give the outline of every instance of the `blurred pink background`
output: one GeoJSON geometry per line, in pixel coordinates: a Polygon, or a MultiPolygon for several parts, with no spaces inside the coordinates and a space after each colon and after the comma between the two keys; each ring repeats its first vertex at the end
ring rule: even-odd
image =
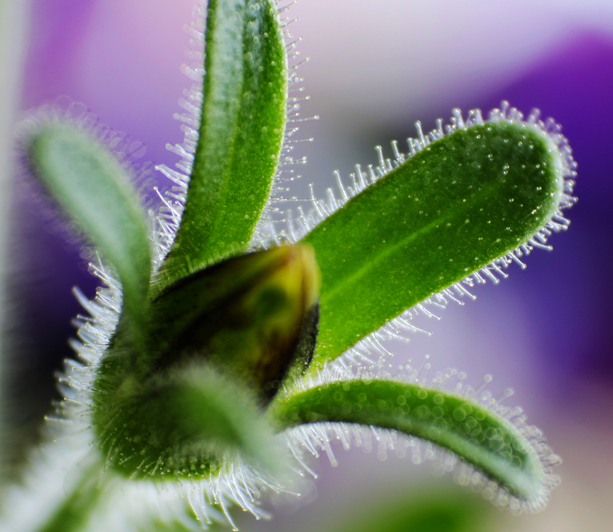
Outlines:
{"type": "MultiPolygon", "coordinates": [[[[433,371],[452,367],[468,372],[471,382],[478,383],[486,373],[493,375],[492,391],[515,388],[513,401],[525,408],[529,421],[543,429],[553,449],[565,459],[559,471],[564,483],[554,491],[550,506],[539,515],[516,517],[486,512],[496,530],[550,532],[610,530],[613,513],[613,461],[611,457],[613,380],[612,317],[610,303],[613,293],[610,269],[613,253],[611,213],[613,136],[613,2],[602,0],[531,1],[453,0],[408,1],[302,0],[289,10],[292,34],[305,37],[299,49],[313,60],[300,67],[307,93],[313,98],[302,107],[304,116],[320,115],[320,120],[304,124],[303,137],[316,139],[301,150],[309,159],[294,194],[307,197],[306,184],[313,181],[320,196],[333,184],[332,170],[350,173],[355,163],[375,163],[374,146],[414,135],[413,123],[420,119],[430,129],[437,117],[449,118],[452,107],[490,109],[506,99],[525,113],[535,106],[562,124],[580,168],[576,191],[580,203],[568,213],[572,223],[568,234],[553,236],[554,253],[535,251],[525,272],[511,266],[509,280],[477,290],[478,300],[442,311],[440,320],[423,320],[417,323],[435,334],[430,337],[415,335],[407,345],[397,345],[398,361],[411,358],[418,363],[429,353],[433,371]]],[[[24,110],[64,95],[85,104],[107,124],[148,145],[146,158],[171,167],[178,159],[164,148],[183,139],[173,114],[180,111],[177,101],[190,82],[181,72],[190,40],[183,26],[191,21],[192,0],[34,0],[30,42],[22,104],[24,110]]],[[[12,421],[16,429],[37,425],[53,391],[52,373],[69,353],[70,319],[80,310],[69,291],[75,283],[92,296],[95,285],[77,251],[49,232],[35,204],[20,196],[15,207],[13,302],[15,350],[12,359],[16,398],[34,388],[41,390],[40,401],[25,402],[12,421]]],[[[428,486],[447,488],[451,478],[433,479],[428,465],[415,466],[408,461],[391,457],[384,463],[359,451],[339,451],[336,470],[322,458],[317,469],[322,475],[305,498],[312,504],[280,504],[273,522],[259,523],[249,517],[241,520],[242,530],[328,530],[355,506],[376,505],[377,497],[428,486]]]]}

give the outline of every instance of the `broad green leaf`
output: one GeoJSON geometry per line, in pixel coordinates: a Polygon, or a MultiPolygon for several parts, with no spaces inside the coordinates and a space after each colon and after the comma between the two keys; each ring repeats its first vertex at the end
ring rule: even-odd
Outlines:
{"type": "Polygon", "coordinates": [[[302,240],[314,246],[322,276],[320,329],[316,360],[336,357],[358,341],[407,309],[483,267],[529,240],[550,218],[555,211],[563,183],[560,154],[547,136],[532,125],[500,122],[477,125],[462,129],[432,143],[358,195],[320,224],[302,240]]]}
{"type": "Polygon", "coordinates": [[[489,411],[465,399],[434,390],[428,390],[413,384],[383,380],[352,380],[318,386],[289,396],[275,403],[270,413],[272,421],[281,429],[312,422],[341,422],[365,424],[398,431],[428,440],[457,454],[460,458],[474,466],[520,499],[528,500],[541,494],[544,472],[538,456],[528,440],[513,425],[489,411]]]}
{"type": "Polygon", "coordinates": [[[256,399],[242,381],[233,379],[201,363],[194,361],[145,380],[128,375],[121,386],[113,390],[98,390],[94,398],[93,422],[102,451],[115,469],[132,478],[176,479],[181,478],[201,479],[216,473],[231,459],[239,455],[244,459],[266,469],[276,469],[283,460],[276,446],[272,429],[260,412],[256,399]]]}
{"type": "Polygon", "coordinates": [[[272,0],[211,0],[208,5],[206,33],[204,97],[198,143],[182,223],[173,246],[159,276],[159,282],[164,285],[228,256],[247,250],[254,228],[269,197],[283,139],[286,110],[287,72],[285,45],[275,5],[272,0]]]}
{"type": "Polygon", "coordinates": [[[77,223],[79,228],[91,241],[104,258],[115,268],[123,287],[123,312],[130,323],[136,326],[138,334],[144,320],[144,310],[149,285],[151,265],[150,244],[145,218],[135,192],[125,171],[109,151],[86,131],[66,123],[53,123],[45,126],[33,134],[28,140],[26,147],[27,160],[32,173],[42,184],[47,192],[59,205],[66,215],[77,223]]]}

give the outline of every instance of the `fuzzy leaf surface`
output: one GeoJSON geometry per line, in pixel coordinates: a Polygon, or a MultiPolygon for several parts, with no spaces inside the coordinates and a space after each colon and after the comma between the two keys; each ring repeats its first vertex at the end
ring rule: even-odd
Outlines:
{"type": "Polygon", "coordinates": [[[319,339],[316,360],[335,358],[351,346],[409,308],[476,271],[527,241],[548,221],[556,209],[562,186],[560,157],[553,143],[541,132],[532,126],[513,123],[488,123],[459,130],[431,144],[359,194],[315,228],[303,240],[314,247],[322,276],[319,339]]]}
{"type": "Polygon", "coordinates": [[[119,388],[112,390],[99,390],[95,398],[94,424],[100,439],[102,450],[115,469],[132,478],[170,479],[187,478],[196,479],[207,478],[226,464],[225,460],[238,454],[244,458],[268,470],[278,468],[281,456],[277,450],[272,429],[261,413],[256,399],[244,383],[221,373],[210,366],[195,362],[170,370],[166,374],[144,381],[128,376],[119,388]]]}
{"type": "Polygon", "coordinates": [[[395,430],[430,441],[455,453],[504,487],[512,494],[523,499],[528,499],[538,494],[542,484],[543,470],[539,458],[527,439],[513,425],[489,411],[465,399],[434,390],[425,389],[417,385],[385,380],[352,380],[321,385],[289,396],[275,404],[270,419],[281,429],[314,422],[336,422],[357,423],[395,430]]]}
{"type": "Polygon", "coordinates": [[[103,257],[115,268],[123,287],[123,312],[132,326],[141,329],[144,322],[144,312],[150,277],[151,260],[148,230],[140,203],[125,171],[108,150],[93,137],[84,131],[68,124],[51,124],[38,131],[29,139],[26,152],[29,166],[33,174],[42,184],[47,192],[66,214],[92,242],[103,257]]]}
{"type": "Polygon", "coordinates": [[[256,224],[269,197],[284,134],[286,110],[287,72],[285,43],[273,0],[210,0],[208,7],[206,34],[204,97],[199,135],[183,219],[173,247],[159,276],[159,282],[164,285],[230,255],[246,251],[256,224]]]}

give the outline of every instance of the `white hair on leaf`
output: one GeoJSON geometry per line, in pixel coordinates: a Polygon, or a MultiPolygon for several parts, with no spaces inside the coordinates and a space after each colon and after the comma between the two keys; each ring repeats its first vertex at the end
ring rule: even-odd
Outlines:
{"type": "MultiPolygon", "coordinates": [[[[87,299],[77,287],[73,291],[87,314],[76,317],[77,339],[71,341],[77,360],[66,360],[63,372],[58,375],[58,387],[64,399],[47,419],[47,443],[31,453],[24,471],[22,485],[11,488],[5,496],[0,530],[15,532],[30,532],[39,528],[53,515],[65,497],[64,484],[67,475],[78,475],[84,458],[104,463],[100,478],[113,474],[96,444],[96,436],[92,428],[92,393],[98,367],[118,323],[122,305],[122,288],[112,271],[97,255],[88,270],[103,283],[93,300],[87,299]],[[34,505],[36,512],[29,511],[34,505]]],[[[194,22],[187,29],[192,39],[189,54],[198,66],[183,65],[182,71],[195,83],[178,103],[185,112],[174,117],[183,123],[184,143],[166,147],[180,157],[175,170],[163,165],[154,167],[172,181],[172,187],[162,191],[151,183],[152,163],[138,164],[133,161],[144,154],[144,145],[130,140],[125,133],[115,131],[103,124],[83,104],[61,100],[30,113],[22,123],[22,136],[46,121],[65,121],[82,128],[93,135],[109,149],[128,172],[148,211],[152,238],[154,271],[158,269],[173,243],[180,223],[196,148],[202,100],[202,47],[206,8],[204,0],[195,0],[194,22]],[[153,190],[161,202],[160,207],[153,207],[145,191],[153,190]]],[[[147,522],[180,520],[188,528],[200,530],[215,522],[225,522],[235,526],[228,510],[236,505],[259,519],[271,517],[258,504],[265,492],[292,493],[290,477],[282,483],[257,470],[236,456],[224,463],[220,474],[201,481],[160,482],[128,481],[117,477],[112,480],[112,495],[92,513],[86,526],[88,532],[147,530],[147,522]],[[185,518],[190,507],[199,522],[185,518]]],[[[294,140],[298,124],[306,119],[300,118],[300,101],[309,98],[300,96],[304,90],[296,70],[301,63],[295,62],[288,70],[289,92],[286,130],[271,196],[262,216],[267,222],[258,224],[252,246],[257,248],[271,237],[263,235],[276,211],[274,205],[283,183],[296,178],[291,167],[307,161],[291,157],[294,144],[310,140],[294,140]]],[[[296,45],[287,27],[293,20],[281,20],[289,59],[297,58],[296,45]]]]}
{"type": "Polygon", "coordinates": [[[257,519],[268,518],[268,514],[259,507],[259,500],[268,491],[290,491],[282,483],[270,477],[233,455],[223,465],[219,474],[200,481],[191,480],[152,482],[145,480],[129,480],[114,474],[96,443],[97,437],[92,427],[93,389],[98,367],[118,323],[121,306],[121,287],[108,268],[100,261],[89,268],[103,283],[94,300],[88,300],[77,290],[76,295],[90,316],[78,316],[76,322],[79,327],[76,340],[71,341],[76,353],[76,360],[66,360],[64,372],[58,375],[59,388],[64,398],[53,415],[47,418],[47,443],[30,455],[21,486],[13,487],[7,494],[3,502],[5,520],[0,522],[0,529],[12,532],[30,532],[39,528],[55,513],[65,497],[65,479],[82,473],[85,461],[101,464],[100,480],[111,480],[107,490],[110,494],[92,513],[85,530],[89,532],[146,530],[146,522],[183,520],[195,530],[206,528],[214,521],[228,522],[234,526],[228,509],[237,506],[252,513],[257,519]],[[192,522],[186,517],[190,507],[200,523],[192,522]],[[37,512],[29,511],[34,506],[37,512]]]}
{"type": "Polygon", "coordinates": [[[408,309],[350,348],[351,358],[370,362],[378,356],[390,354],[383,344],[390,340],[408,341],[407,332],[430,334],[425,328],[413,322],[417,318],[440,319],[438,313],[452,303],[464,306],[466,299],[475,300],[476,296],[471,291],[474,287],[485,284],[489,281],[496,285],[508,276],[507,270],[512,263],[523,269],[527,268],[522,259],[536,249],[553,250],[548,241],[551,235],[567,229],[570,222],[562,213],[576,203],[576,198],[572,195],[577,166],[567,139],[561,134],[561,126],[552,119],[540,120],[540,110],[533,109],[526,119],[520,111],[503,101],[500,107],[490,111],[488,121],[484,120],[480,109],[470,110],[466,120],[459,109],[454,109],[449,124],[445,126],[441,118],[436,121],[437,127],[425,135],[420,122],[416,122],[417,138],[407,138],[408,153],[401,152],[396,140],[392,142],[393,158],[386,158],[381,147],[377,145],[378,165],[369,165],[366,171],[358,163],[355,173],[350,175],[351,184],[345,184],[338,171],[334,172],[337,191],[327,188],[326,199],[318,199],[311,184],[311,198],[305,201],[312,207],[307,213],[300,206],[298,218],[286,217],[284,228],[271,227],[269,231],[276,246],[287,241],[293,243],[298,242],[320,223],[361,192],[394,170],[408,159],[434,142],[458,130],[488,123],[508,123],[524,125],[539,133],[557,156],[558,167],[557,171],[561,184],[557,207],[551,217],[525,242],[492,261],[484,267],[408,309]]]}
{"type": "Polygon", "coordinates": [[[528,442],[538,457],[543,470],[543,479],[539,492],[528,500],[521,500],[470,464],[466,463],[456,454],[425,440],[388,429],[351,423],[321,422],[297,426],[287,430],[282,434],[293,455],[301,466],[301,474],[308,473],[317,479],[317,475],[309,465],[309,457],[319,458],[321,454],[326,454],[332,466],[338,464],[332,445],[340,445],[345,451],[357,446],[368,453],[376,449],[377,459],[386,460],[390,451],[400,458],[409,457],[415,465],[431,461],[435,475],[451,473],[455,482],[480,493],[495,506],[506,507],[514,514],[538,512],[546,506],[551,492],[560,482],[560,478],[553,472],[562,460],[549,447],[543,434],[537,427],[528,425],[522,407],[508,407],[505,403],[514,393],[509,387],[495,397],[487,388],[493,377],[487,374],[477,387],[465,383],[466,374],[453,369],[437,372],[433,378],[429,377],[430,366],[427,355],[422,364],[416,368],[408,364],[395,367],[382,358],[375,364],[367,366],[344,355],[332,362],[326,362],[318,373],[303,379],[296,379],[281,392],[289,395],[334,382],[349,383],[353,380],[390,380],[408,383],[458,396],[489,410],[513,425],[528,442]]]}
{"type": "MultiPolygon", "coordinates": [[[[200,112],[203,100],[203,53],[206,7],[202,0],[197,0],[194,11],[194,20],[187,28],[191,38],[189,57],[195,61],[193,65],[183,65],[182,70],[194,84],[184,91],[184,96],[179,103],[184,112],[175,114],[174,118],[181,122],[181,130],[184,134],[183,143],[174,145],[167,144],[166,148],[181,158],[174,169],[160,164],[155,168],[173,183],[170,188],[162,192],[156,190],[162,203],[157,213],[152,213],[156,221],[154,234],[156,245],[156,270],[172,246],[182,216],[199,136],[200,112]]],[[[297,47],[302,38],[294,39],[288,28],[295,19],[287,19],[284,14],[294,2],[282,7],[277,4],[288,60],[288,96],[286,110],[286,125],[277,168],[273,180],[270,196],[257,224],[250,245],[251,250],[266,248],[276,239],[276,227],[279,216],[284,220],[285,212],[276,205],[287,200],[282,196],[287,190],[287,184],[301,177],[295,173],[295,167],[306,164],[306,157],[297,157],[293,155],[295,145],[305,142],[312,142],[313,138],[295,139],[300,124],[306,121],[317,120],[319,116],[301,117],[301,102],[311,99],[304,95],[303,80],[296,71],[309,59],[299,60],[297,47]]]]}

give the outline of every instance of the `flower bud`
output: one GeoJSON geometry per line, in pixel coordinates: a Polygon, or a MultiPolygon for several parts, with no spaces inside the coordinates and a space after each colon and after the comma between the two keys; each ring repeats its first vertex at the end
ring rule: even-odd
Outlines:
{"type": "Polygon", "coordinates": [[[287,375],[305,372],[312,359],[317,335],[319,275],[312,248],[308,245],[295,245],[236,257],[190,275],[163,291],[151,304],[146,350],[138,353],[131,353],[120,326],[100,366],[95,387],[93,420],[99,443],[109,463],[124,474],[136,478],[201,478],[214,474],[238,453],[243,459],[271,469],[268,457],[277,455],[271,429],[261,408],[271,400],[287,375]]]}
{"type": "Polygon", "coordinates": [[[233,258],[191,275],[168,288],[153,301],[152,342],[150,351],[156,354],[152,371],[158,372],[193,359],[202,359],[241,378],[256,389],[265,403],[271,399],[290,370],[303,373],[311,362],[316,340],[318,316],[319,273],[312,248],[308,245],[299,244],[292,247],[286,246],[233,258]]]}

